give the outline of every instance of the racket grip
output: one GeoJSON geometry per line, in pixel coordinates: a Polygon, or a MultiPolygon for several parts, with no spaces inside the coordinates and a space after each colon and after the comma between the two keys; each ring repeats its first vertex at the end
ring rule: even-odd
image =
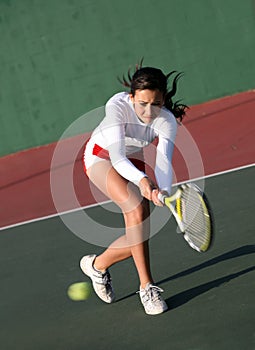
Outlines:
{"type": "Polygon", "coordinates": [[[162,204],[165,204],[165,199],[167,196],[162,194],[162,193],[159,192],[158,194],[158,198],[162,204]]]}

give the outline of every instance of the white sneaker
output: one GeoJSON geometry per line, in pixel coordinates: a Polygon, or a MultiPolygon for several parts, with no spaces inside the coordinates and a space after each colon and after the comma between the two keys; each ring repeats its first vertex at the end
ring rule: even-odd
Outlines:
{"type": "Polygon", "coordinates": [[[140,298],[145,310],[146,314],[153,315],[159,314],[162,313],[168,309],[168,307],[166,303],[163,299],[159,293],[164,291],[160,288],[150,283],[147,283],[146,287],[143,289],[140,288],[140,291],[136,292],[140,294],[140,298]]]}
{"type": "Polygon", "coordinates": [[[112,285],[111,284],[111,278],[110,274],[107,269],[105,273],[103,273],[95,269],[93,266],[94,261],[96,257],[96,255],[87,255],[82,258],[80,262],[80,266],[82,271],[92,280],[93,287],[96,293],[99,297],[101,299],[105,302],[107,303],[111,303],[114,301],[115,297],[112,285]]]}

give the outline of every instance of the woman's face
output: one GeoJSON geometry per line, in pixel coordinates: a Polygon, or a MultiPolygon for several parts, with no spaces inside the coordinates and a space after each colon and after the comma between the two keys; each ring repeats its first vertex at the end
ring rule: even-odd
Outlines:
{"type": "Polygon", "coordinates": [[[150,124],[159,114],[164,102],[164,98],[163,93],[158,90],[152,90],[146,89],[144,90],[137,90],[135,91],[135,95],[130,94],[130,98],[133,104],[134,108],[135,111],[138,117],[142,122],[146,124],[150,124]]]}

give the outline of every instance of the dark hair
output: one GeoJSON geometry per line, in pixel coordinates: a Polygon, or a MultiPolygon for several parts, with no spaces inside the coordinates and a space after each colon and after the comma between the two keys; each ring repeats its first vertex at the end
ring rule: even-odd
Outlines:
{"type": "Polygon", "coordinates": [[[128,80],[123,74],[123,78],[119,80],[123,86],[130,88],[130,93],[134,96],[136,90],[143,90],[147,89],[152,90],[158,90],[163,93],[164,97],[164,106],[173,113],[175,117],[181,121],[185,115],[185,110],[189,107],[184,104],[179,103],[180,101],[173,102],[172,97],[176,94],[177,88],[177,84],[178,80],[182,75],[182,73],[178,73],[174,78],[172,83],[172,87],[170,91],[168,91],[168,78],[177,71],[173,71],[165,75],[160,69],[151,67],[142,67],[142,60],[140,65],[136,65],[136,69],[135,73],[131,76],[129,68],[128,73],[128,80]]]}

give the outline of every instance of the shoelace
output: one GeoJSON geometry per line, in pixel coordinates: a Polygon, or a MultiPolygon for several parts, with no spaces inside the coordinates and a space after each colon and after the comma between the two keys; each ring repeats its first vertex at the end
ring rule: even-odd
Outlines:
{"type": "Polygon", "coordinates": [[[102,276],[102,284],[104,284],[107,290],[107,291],[111,291],[112,289],[111,281],[111,277],[108,271],[106,271],[102,276]]]}
{"type": "Polygon", "coordinates": [[[150,287],[148,289],[140,290],[135,293],[138,293],[145,292],[145,296],[147,297],[147,300],[151,299],[153,301],[160,300],[161,296],[160,297],[160,292],[164,292],[164,290],[159,287],[154,285],[150,285],[150,287]]]}

